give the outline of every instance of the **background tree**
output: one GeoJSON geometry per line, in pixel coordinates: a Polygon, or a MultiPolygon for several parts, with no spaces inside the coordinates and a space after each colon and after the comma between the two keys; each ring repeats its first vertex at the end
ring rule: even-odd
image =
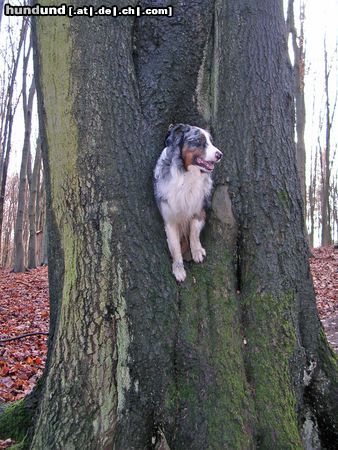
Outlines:
{"type": "MultiPolygon", "coordinates": [[[[338,68],[337,63],[337,28],[331,29],[329,25],[330,19],[328,11],[321,17],[314,16],[314,2],[307,2],[306,17],[304,24],[307,53],[307,67],[305,81],[305,89],[307,93],[307,117],[311,119],[308,122],[306,135],[309,152],[307,158],[312,171],[311,180],[308,176],[308,189],[312,191],[308,198],[314,199],[315,204],[308,204],[308,214],[310,218],[309,227],[310,233],[314,238],[313,245],[329,245],[331,241],[337,239],[332,213],[334,207],[338,200],[333,197],[333,190],[334,177],[337,172],[336,131],[337,122],[335,115],[337,92],[336,80],[338,68]],[[315,39],[312,31],[314,24],[318,24],[318,34],[315,39]],[[316,186],[311,184],[315,180],[316,186]],[[311,229],[313,223],[313,233],[311,229]],[[314,173],[315,165],[317,168],[314,173]]],[[[330,0],[328,4],[338,9],[338,4],[330,0]]]]}
{"type": "Polygon", "coordinates": [[[318,210],[318,205],[320,202],[318,195],[317,178],[318,180],[318,161],[319,147],[316,145],[314,159],[311,156],[310,161],[310,180],[308,190],[308,196],[307,209],[308,215],[307,222],[309,230],[309,244],[310,248],[314,248],[315,226],[316,220],[315,215],[318,210]]]}
{"type": "Polygon", "coordinates": [[[25,130],[19,181],[18,203],[14,239],[15,251],[13,272],[21,272],[25,270],[25,251],[24,242],[28,242],[24,237],[24,233],[27,227],[24,227],[24,219],[27,191],[28,162],[30,153],[30,143],[32,123],[32,111],[35,92],[35,80],[33,75],[28,92],[27,91],[28,64],[30,56],[31,46],[31,40],[30,38],[27,52],[24,56],[23,61],[23,72],[22,91],[23,107],[25,130]]]}
{"type": "Polygon", "coordinates": [[[3,12],[4,0],[0,0],[0,28],[1,30],[1,25],[3,12]]]}
{"type": "Polygon", "coordinates": [[[15,175],[10,177],[7,183],[6,195],[5,199],[4,208],[4,214],[3,227],[2,242],[1,251],[2,249],[1,258],[1,265],[4,267],[12,267],[13,261],[13,241],[17,204],[18,182],[18,177],[19,176],[15,175]]]}
{"type": "Polygon", "coordinates": [[[29,183],[29,203],[28,207],[29,221],[29,232],[28,255],[28,268],[35,268],[37,265],[37,242],[36,236],[38,231],[36,227],[38,220],[37,213],[39,213],[39,200],[38,196],[39,180],[39,175],[41,167],[41,145],[40,140],[38,137],[36,148],[33,171],[31,175],[31,179],[29,183]]]}
{"type": "MultiPolygon", "coordinates": [[[[337,97],[337,89],[333,107],[330,105],[329,82],[331,68],[328,59],[328,54],[326,44],[326,39],[324,39],[324,77],[325,85],[325,116],[326,120],[325,125],[325,142],[323,150],[322,148],[321,169],[322,181],[321,204],[321,214],[322,224],[321,245],[329,245],[332,243],[331,222],[331,178],[331,131],[336,109],[337,97]]],[[[337,53],[337,47],[336,49],[336,55],[337,53]]]]}
{"type": "Polygon", "coordinates": [[[28,20],[23,20],[18,45],[16,49],[15,46],[10,29],[8,29],[9,45],[6,50],[7,54],[11,54],[8,72],[4,69],[2,76],[3,88],[1,98],[1,113],[0,136],[1,140],[0,159],[0,245],[1,243],[3,217],[3,211],[7,178],[8,169],[12,140],[12,131],[14,114],[20,98],[20,94],[15,101],[15,85],[22,47],[27,35],[28,24],[28,20]]]}
{"type": "Polygon", "coordinates": [[[288,16],[287,21],[291,37],[294,60],[295,101],[296,125],[296,130],[297,138],[296,143],[297,165],[299,173],[302,195],[304,206],[304,210],[306,210],[306,178],[305,174],[306,168],[305,129],[306,116],[305,109],[304,83],[305,73],[305,39],[304,32],[305,6],[303,1],[300,1],[299,8],[299,32],[297,29],[295,22],[294,0],[288,0],[288,16]]]}
{"type": "Polygon", "coordinates": [[[51,306],[50,352],[44,380],[33,396],[39,403],[31,449],[76,448],[226,448],[300,448],[321,442],[328,449],[337,439],[337,364],[325,341],[317,315],[303,227],[301,191],[296,166],[292,72],[287,53],[286,30],[281,0],[264,0],[258,4],[249,0],[200,1],[176,5],[174,18],[105,18],[85,19],[45,18],[37,19],[36,54],[42,144],[46,182],[51,306]],[[169,123],[184,122],[211,126],[217,146],[225,152],[223,169],[218,170],[212,209],[203,239],[209,256],[203,265],[189,265],[187,281],[179,287],[172,277],[162,224],[152,197],[152,171],[169,123]],[[227,182],[234,212],[232,216],[227,182]]]}
{"type": "Polygon", "coordinates": [[[41,157],[41,141],[39,136],[37,143],[38,150],[36,154],[39,160],[35,160],[35,164],[39,164],[39,168],[37,172],[36,188],[35,211],[35,253],[36,265],[42,265],[47,264],[48,260],[47,253],[47,244],[46,221],[46,204],[45,191],[44,174],[41,157]]]}
{"type": "Polygon", "coordinates": [[[337,235],[338,231],[338,202],[336,201],[338,198],[338,174],[337,174],[334,179],[332,187],[333,208],[332,212],[333,218],[333,230],[335,231],[335,235],[337,235]]]}

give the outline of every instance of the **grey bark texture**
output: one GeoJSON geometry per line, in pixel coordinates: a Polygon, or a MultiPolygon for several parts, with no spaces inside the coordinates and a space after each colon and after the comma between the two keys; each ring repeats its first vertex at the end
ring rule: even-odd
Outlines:
{"type": "Polygon", "coordinates": [[[264,0],[258,4],[247,0],[210,1],[176,2],[174,17],[68,19],[38,18],[36,26],[36,60],[44,165],[46,177],[51,320],[50,351],[31,445],[33,449],[77,448],[96,449],[240,449],[303,448],[305,442],[320,440],[327,449],[337,438],[337,365],[323,337],[317,313],[307,257],[294,139],[292,70],[288,58],[282,1],[264,0]],[[179,287],[170,273],[170,262],[162,223],[152,195],[152,170],[161,151],[169,123],[181,122],[210,127],[217,146],[225,153],[225,162],[216,174],[212,207],[202,239],[208,254],[204,265],[188,264],[188,280],[179,287]]]}

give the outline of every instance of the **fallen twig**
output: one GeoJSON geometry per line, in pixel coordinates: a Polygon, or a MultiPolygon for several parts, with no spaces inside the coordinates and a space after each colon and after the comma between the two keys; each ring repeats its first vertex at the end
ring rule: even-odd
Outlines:
{"type": "Polygon", "coordinates": [[[21,335],[20,335],[13,337],[0,339],[0,343],[2,343],[15,340],[20,339],[31,336],[38,335],[47,335],[48,337],[49,333],[47,332],[31,332],[33,333],[28,333],[21,335]]]}

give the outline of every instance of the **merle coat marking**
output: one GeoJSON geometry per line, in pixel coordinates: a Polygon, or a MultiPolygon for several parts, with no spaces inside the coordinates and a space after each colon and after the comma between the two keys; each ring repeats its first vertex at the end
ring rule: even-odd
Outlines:
{"type": "Polygon", "coordinates": [[[164,221],[169,249],[173,260],[172,271],[177,281],[181,282],[185,280],[186,274],[184,267],[182,254],[190,247],[191,254],[194,261],[198,263],[202,262],[206,253],[200,242],[200,234],[205,222],[205,206],[209,202],[212,188],[211,174],[214,168],[215,163],[221,159],[222,154],[212,143],[210,134],[206,130],[193,126],[182,124],[169,127],[164,149],[157,162],[154,172],[154,189],[156,201],[164,221]]]}

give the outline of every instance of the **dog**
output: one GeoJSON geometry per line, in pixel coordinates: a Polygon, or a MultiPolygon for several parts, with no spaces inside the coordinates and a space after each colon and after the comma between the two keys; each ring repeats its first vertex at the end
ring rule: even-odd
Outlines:
{"type": "Polygon", "coordinates": [[[183,254],[190,248],[192,259],[197,263],[201,263],[206,255],[205,250],[200,243],[200,233],[205,223],[206,214],[205,210],[210,202],[212,187],[212,180],[211,175],[216,163],[222,159],[222,152],[214,146],[209,132],[199,127],[184,124],[170,125],[165,142],[165,146],[157,162],[154,172],[154,188],[155,198],[160,212],[164,221],[168,245],[172,258],[172,272],[178,282],[183,282],[186,277],[186,273],[183,262],[183,254]]]}

